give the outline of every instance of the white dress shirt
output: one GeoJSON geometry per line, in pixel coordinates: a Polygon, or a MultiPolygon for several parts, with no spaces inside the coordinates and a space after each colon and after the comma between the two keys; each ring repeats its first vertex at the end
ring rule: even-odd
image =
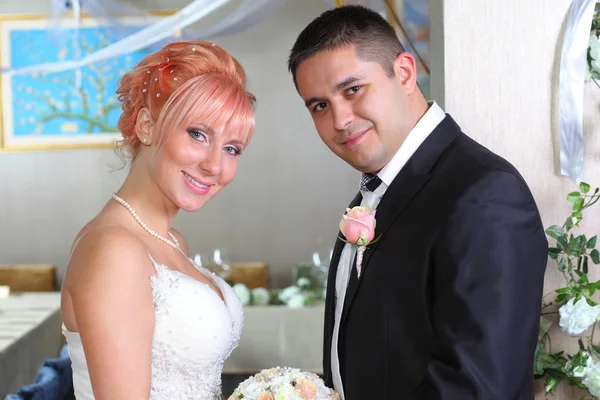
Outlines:
{"type": "MultiPolygon", "coordinates": [[[[400,171],[424,141],[446,116],[443,110],[435,102],[431,102],[428,110],[411,131],[392,159],[377,175],[383,183],[373,192],[361,191],[362,197],[361,206],[370,206],[372,210],[376,209],[385,192],[400,171]]],[[[343,248],[339,259],[335,287],[336,298],[335,311],[335,318],[331,350],[331,364],[334,390],[340,394],[340,399],[344,400],[344,396],[338,356],[338,342],[341,316],[347,287],[353,262],[356,255],[356,246],[346,243],[343,248]]]]}

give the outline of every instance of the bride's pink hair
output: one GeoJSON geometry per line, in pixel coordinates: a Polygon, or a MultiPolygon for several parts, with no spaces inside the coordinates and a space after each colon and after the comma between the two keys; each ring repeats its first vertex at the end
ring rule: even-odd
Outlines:
{"type": "Polygon", "coordinates": [[[192,118],[200,116],[203,124],[216,125],[225,122],[227,128],[250,136],[253,132],[255,124],[254,107],[255,97],[246,90],[246,78],[245,73],[239,62],[222,48],[206,41],[188,41],[168,44],[157,52],[147,56],[131,71],[127,73],[120,79],[117,91],[118,98],[122,105],[122,113],[117,124],[123,136],[122,145],[134,159],[142,145],[136,134],[136,125],[139,112],[143,108],[148,108],[155,124],[155,140],[159,146],[164,140],[167,133],[190,122],[192,118]]]}

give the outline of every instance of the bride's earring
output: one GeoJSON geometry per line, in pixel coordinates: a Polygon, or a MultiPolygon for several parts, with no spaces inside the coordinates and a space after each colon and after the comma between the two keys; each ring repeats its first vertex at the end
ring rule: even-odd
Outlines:
{"type": "Polygon", "coordinates": [[[146,138],[142,138],[142,140],[141,140],[143,144],[146,144],[147,143],[147,139],[146,138]]]}

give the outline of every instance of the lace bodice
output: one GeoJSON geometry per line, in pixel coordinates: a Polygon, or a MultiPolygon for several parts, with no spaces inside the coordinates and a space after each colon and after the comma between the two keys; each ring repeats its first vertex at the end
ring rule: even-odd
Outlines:
{"type": "MultiPolygon", "coordinates": [[[[243,312],[241,303],[229,285],[220,278],[200,268],[203,274],[213,281],[223,295],[225,302],[208,286],[178,271],[171,270],[164,266],[153,261],[157,273],[150,278],[155,309],[155,328],[152,346],[152,375],[150,400],[177,400],[188,399],[207,400],[220,399],[221,391],[221,375],[224,362],[238,345],[243,325],[243,312]]],[[[67,331],[63,328],[71,353],[81,350],[81,354],[72,354],[75,392],[78,400],[92,400],[93,396],[79,335],[67,331]],[[81,382],[83,376],[87,377],[87,381],[81,382]],[[85,369],[83,375],[81,369],[85,369]]]]}
{"type": "Polygon", "coordinates": [[[225,302],[208,286],[186,275],[155,263],[157,273],[151,280],[156,313],[156,320],[152,351],[152,388],[150,398],[159,400],[174,399],[219,399],[221,392],[221,375],[223,364],[237,345],[240,339],[242,324],[242,305],[229,285],[216,276],[211,277],[224,296],[225,302]]]}

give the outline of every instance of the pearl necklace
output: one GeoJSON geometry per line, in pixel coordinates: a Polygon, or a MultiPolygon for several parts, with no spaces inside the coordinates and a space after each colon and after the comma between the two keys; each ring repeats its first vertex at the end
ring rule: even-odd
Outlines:
{"type": "Polygon", "coordinates": [[[112,198],[124,206],[132,215],[138,224],[148,233],[152,236],[164,242],[177,250],[181,251],[179,242],[175,236],[169,231],[168,234],[171,240],[159,234],[155,231],[149,228],[140,218],[135,211],[125,200],[113,193],[112,198]]]}

